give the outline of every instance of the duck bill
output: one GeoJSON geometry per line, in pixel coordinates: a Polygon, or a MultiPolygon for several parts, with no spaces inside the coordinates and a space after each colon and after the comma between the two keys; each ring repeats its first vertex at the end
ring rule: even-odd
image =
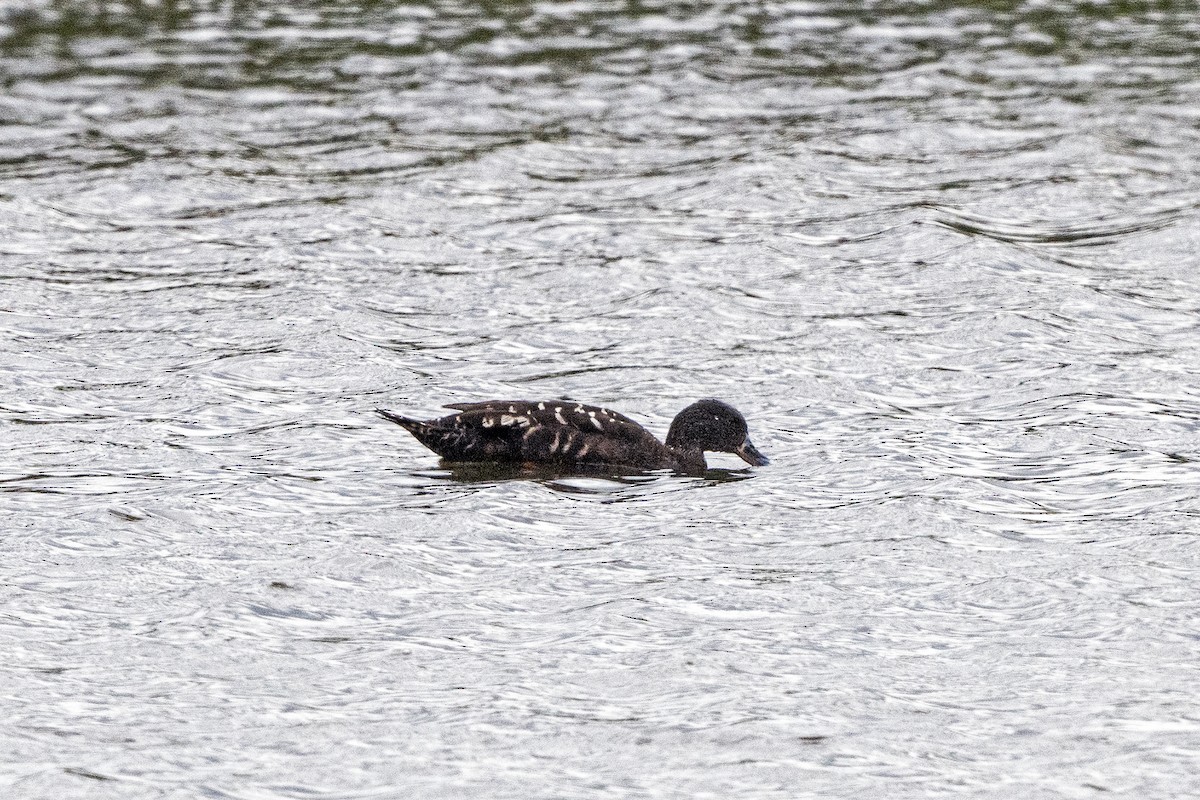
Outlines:
{"type": "Polygon", "coordinates": [[[756,449],[748,437],[735,451],[736,455],[749,464],[756,466],[763,466],[769,464],[769,459],[756,449]]]}

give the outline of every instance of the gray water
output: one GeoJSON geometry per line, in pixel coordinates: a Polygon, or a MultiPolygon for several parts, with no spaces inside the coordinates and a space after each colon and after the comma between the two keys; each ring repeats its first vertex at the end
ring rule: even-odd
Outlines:
{"type": "Polygon", "coordinates": [[[1057,2],[537,3],[57,2],[0,11],[0,594],[0,791],[9,798],[632,798],[1182,797],[1200,794],[1200,470],[1200,16],[1168,4],[1057,2]],[[515,476],[448,468],[373,409],[438,416],[444,403],[496,398],[572,398],[621,410],[662,436],[676,410],[710,395],[738,406],[771,466],[753,469],[720,455],[707,476],[515,476]]]}

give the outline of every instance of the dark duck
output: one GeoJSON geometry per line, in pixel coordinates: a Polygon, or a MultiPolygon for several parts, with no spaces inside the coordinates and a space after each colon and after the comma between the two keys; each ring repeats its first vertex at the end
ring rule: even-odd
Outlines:
{"type": "Polygon", "coordinates": [[[408,430],[417,440],[447,461],[541,465],[559,468],[614,466],[642,469],[670,469],[689,474],[701,474],[706,470],[705,451],[734,453],[751,465],[763,466],[769,462],[752,444],[745,419],[734,407],[713,398],[696,402],[681,411],[673,420],[664,444],[636,422],[623,415],[601,407],[566,401],[491,401],[445,406],[460,412],[436,419],[421,421],[380,409],[378,414],[408,430]]]}

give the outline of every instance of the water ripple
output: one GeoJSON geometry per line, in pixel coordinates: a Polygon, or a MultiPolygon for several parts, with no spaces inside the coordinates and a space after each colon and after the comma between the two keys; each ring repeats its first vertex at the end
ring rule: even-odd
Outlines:
{"type": "Polygon", "coordinates": [[[1150,211],[1142,210],[1136,222],[1122,220],[1100,221],[1062,225],[1039,224],[1003,220],[970,214],[957,209],[939,208],[937,224],[968,235],[986,236],[1006,243],[1028,245],[1052,245],[1072,247],[1092,247],[1101,246],[1136,235],[1148,233],[1180,222],[1195,211],[1195,206],[1150,211]]]}

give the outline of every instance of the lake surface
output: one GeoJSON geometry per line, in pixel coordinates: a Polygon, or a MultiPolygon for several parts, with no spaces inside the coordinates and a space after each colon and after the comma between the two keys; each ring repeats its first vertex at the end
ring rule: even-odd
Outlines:
{"type": "Polygon", "coordinates": [[[460,798],[1186,797],[1200,793],[1200,17],[1168,4],[867,2],[721,3],[89,3],[61,0],[0,10],[0,634],[3,668],[0,787],[7,798],[460,798]],[[662,436],[679,408],[710,395],[738,406],[771,466],[752,469],[725,455],[704,476],[516,476],[448,469],[374,408],[435,417],[444,403],[496,398],[572,398],[621,410],[662,436]]]}

